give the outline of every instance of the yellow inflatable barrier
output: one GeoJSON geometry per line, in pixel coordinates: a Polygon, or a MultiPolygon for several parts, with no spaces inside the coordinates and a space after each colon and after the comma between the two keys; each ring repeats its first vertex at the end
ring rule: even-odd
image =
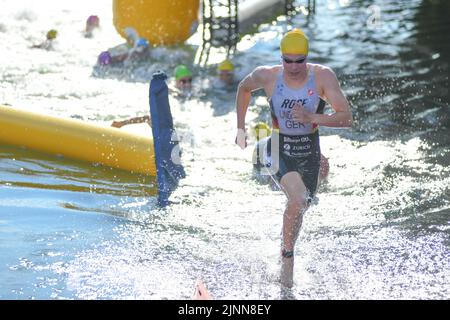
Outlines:
{"type": "Polygon", "coordinates": [[[198,22],[199,0],[113,0],[113,22],[116,29],[121,36],[126,38],[124,30],[130,27],[137,31],[140,37],[145,37],[152,45],[168,45],[181,43],[188,39],[197,29],[198,22]]]}
{"type": "Polygon", "coordinates": [[[19,146],[24,146],[31,149],[57,155],[63,155],[64,157],[96,163],[137,173],[155,176],[156,171],[152,138],[134,134],[115,128],[96,125],[73,119],[69,119],[39,114],[0,105],[0,142],[10,145],[19,146]]]}

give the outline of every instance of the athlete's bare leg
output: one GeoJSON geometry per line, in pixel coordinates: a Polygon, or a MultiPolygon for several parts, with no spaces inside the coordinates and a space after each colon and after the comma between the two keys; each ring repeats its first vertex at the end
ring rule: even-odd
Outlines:
{"type": "Polygon", "coordinates": [[[307,198],[307,190],[298,172],[289,172],[281,178],[280,184],[287,197],[287,204],[284,212],[282,233],[281,282],[283,286],[292,287],[293,283],[293,279],[294,257],[293,253],[296,240],[297,240],[302,223],[304,212],[308,209],[307,198]]]}

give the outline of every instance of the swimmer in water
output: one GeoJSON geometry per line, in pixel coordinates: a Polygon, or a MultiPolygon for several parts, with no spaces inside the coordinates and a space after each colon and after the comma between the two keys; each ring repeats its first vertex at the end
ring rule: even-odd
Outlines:
{"type": "Polygon", "coordinates": [[[234,70],[235,68],[233,64],[230,60],[226,59],[218,65],[217,70],[219,80],[226,86],[229,87],[233,85],[235,81],[234,76],[234,70]]]}
{"type": "Polygon", "coordinates": [[[137,60],[142,60],[148,57],[150,48],[149,43],[145,38],[139,37],[136,31],[132,28],[126,28],[125,31],[126,39],[126,43],[123,43],[100,53],[97,60],[97,63],[102,66],[121,63],[125,63],[137,60]]]}
{"type": "Polygon", "coordinates": [[[97,30],[100,26],[100,22],[99,17],[95,15],[92,15],[88,17],[87,22],[86,20],[85,32],[84,36],[87,38],[92,38],[94,34],[95,30],[97,30]]]}
{"type": "Polygon", "coordinates": [[[53,49],[53,45],[57,37],[58,33],[59,32],[55,29],[52,29],[48,31],[46,35],[46,40],[40,44],[36,45],[34,45],[30,48],[36,48],[40,49],[51,50],[53,49]]]}

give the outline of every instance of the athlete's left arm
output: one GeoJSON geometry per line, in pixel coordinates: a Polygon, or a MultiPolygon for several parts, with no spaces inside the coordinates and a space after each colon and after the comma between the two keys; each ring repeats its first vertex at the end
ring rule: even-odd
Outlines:
{"type": "Polygon", "coordinates": [[[337,78],[333,70],[327,67],[321,67],[317,72],[320,95],[329,103],[335,112],[331,114],[326,114],[308,113],[305,117],[307,122],[330,127],[351,127],[353,122],[349,104],[340,86],[337,78]]]}

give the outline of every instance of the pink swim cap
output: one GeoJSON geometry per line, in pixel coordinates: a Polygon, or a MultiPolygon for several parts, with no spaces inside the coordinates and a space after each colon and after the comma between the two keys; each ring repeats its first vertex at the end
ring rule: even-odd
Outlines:
{"type": "Polygon", "coordinates": [[[97,26],[98,28],[99,24],[99,17],[95,15],[90,15],[92,16],[89,16],[86,22],[86,24],[92,26],[97,26]]]}

